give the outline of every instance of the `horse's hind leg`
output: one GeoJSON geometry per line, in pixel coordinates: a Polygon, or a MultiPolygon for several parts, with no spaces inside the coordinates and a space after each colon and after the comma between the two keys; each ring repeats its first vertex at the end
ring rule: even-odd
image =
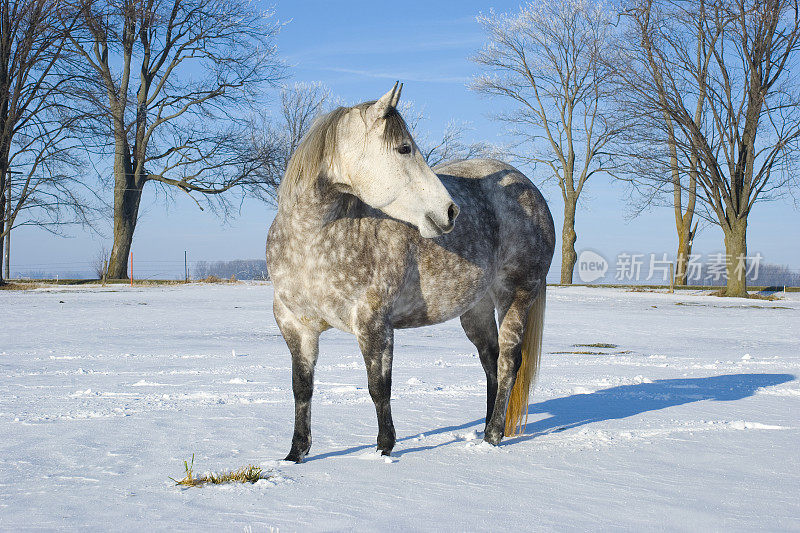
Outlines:
{"type": "Polygon", "coordinates": [[[314,375],[314,368],[317,360],[320,330],[313,328],[302,322],[282,304],[276,295],[274,302],[274,314],[278,325],[291,353],[292,361],[292,385],[295,403],[295,422],[290,453],[285,457],[287,461],[301,462],[310,450],[312,440],[310,427],[311,411],[311,400],[313,391],[314,375]]]}
{"type": "Polygon", "coordinates": [[[518,289],[512,293],[496,296],[498,300],[498,314],[500,323],[499,334],[499,356],[497,362],[497,393],[491,418],[487,424],[484,439],[491,444],[495,445],[499,444],[504,434],[505,426],[506,409],[517,374],[522,362],[522,343],[528,312],[533,301],[534,293],[528,290],[518,289]]]}
{"type": "Polygon", "coordinates": [[[461,325],[470,341],[475,345],[478,350],[480,360],[486,375],[487,383],[487,406],[485,422],[488,424],[492,416],[495,404],[498,385],[497,378],[497,367],[499,351],[498,336],[498,331],[495,319],[495,308],[490,296],[486,295],[479,303],[461,316],[461,325]]]}
{"type": "Polygon", "coordinates": [[[368,389],[375,406],[379,429],[377,440],[377,447],[383,455],[390,455],[396,441],[396,436],[392,418],[390,402],[391,394],[393,347],[393,340],[394,332],[391,326],[382,320],[371,320],[363,325],[358,335],[358,340],[366,366],[368,379],[368,389]]]}

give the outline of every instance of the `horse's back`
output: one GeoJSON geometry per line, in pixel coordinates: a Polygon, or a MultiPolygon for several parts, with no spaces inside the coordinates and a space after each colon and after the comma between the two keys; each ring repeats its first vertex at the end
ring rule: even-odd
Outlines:
{"type": "MultiPolygon", "coordinates": [[[[493,159],[468,159],[440,165],[433,168],[440,178],[447,181],[451,178],[460,178],[468,183],[474,180],[479,183],[482,192],[495,210],[503,213],[504,219],[514,224],[532,222],[546,231],[553,226],[552,219],[544,197],[532,182],[521,172],[509,164],[493,159]]],[[[554,228],[550,233],[554,235],[554,228]]]]}
{"type": "Polygon", "coordinates": [[[497,159],[487,158],[476,158],[474,159],[464,159],[451,161],[439,164],[433,167],[432,170],[439,175],[448,175],[457,176],[462,178],[481,179],[489,178],[499,173],[501,177],[510,173],[514,173],[522,175],[522,173],[510,165],[497,159]]]}
{"type": "MultiPolygon", "coordinates": [[[[551,261],[555,243],[555,231],[551,213],[543,196],[535,185],[521,172],[509,164],[493,159],[468,159],[436,166],[433,170],[438,174],[448,189],[453,189],[457,197],[459,189],[475,190],[477,184],[483,201],[492,212],[497,222],[498,243],[501,254],[502,267],[523,270],[533,270],[540,277],[545,277],[551,261]]],[[[463,220],[458,220],[456,226],[467,223],[463,220]]]]}

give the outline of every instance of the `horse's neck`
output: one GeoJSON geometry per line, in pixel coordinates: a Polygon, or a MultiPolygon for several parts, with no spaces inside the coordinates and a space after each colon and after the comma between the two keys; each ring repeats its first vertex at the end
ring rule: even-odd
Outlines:
{"type": "Polygon", "coordinates": [[[285,218],[293,227],[318,234],[322,233],[324,228],[332,222],[346,215],[360,200],[350,195],[339,191],[327,184],[314,184],[309,186],[303,191],[299,191],[291,198],[287,198],[285,202],[279,203],[279,215],[285,218]]]}

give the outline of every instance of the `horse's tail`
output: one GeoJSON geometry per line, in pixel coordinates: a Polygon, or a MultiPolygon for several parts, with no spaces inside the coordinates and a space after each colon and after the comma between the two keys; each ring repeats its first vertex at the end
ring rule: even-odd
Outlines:
{"type": "Polygon", "coordinates": [[[522,362],[517,374],[515,383],[511,392],[506,412],[505,436],[513,436],[523,431],[527,423],[528,409],[528,401],[530,390],[536,379],[539,368],[542,348],[542,336],[546,297],[546,284],[543,279],[540,291],[529,311],[524,331],[521,349],[522,355],[522,362]]]}

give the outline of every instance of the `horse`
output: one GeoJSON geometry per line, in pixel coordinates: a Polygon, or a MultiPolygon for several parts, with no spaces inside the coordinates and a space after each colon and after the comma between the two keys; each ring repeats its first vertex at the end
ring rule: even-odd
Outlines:
{"type": "Polygon", "coordinates": [[[350,107],[340,107],[316,120],[293,153],[278,189],[277,212],[268,233],[266,255],[269,276],[274,288],[274,317],[291,354],[292,386],[295,404],[294,433],[286,460],[301,463],[311,448],[311,404],[320,333],[333,327],[356,336],[365,363],[369,393],[375,405],[378,425],[377,450],[389,456],[397,440],[390,407],[394,329],[432,325],[459,317],[468,339],[476,346],[487,380],[487,401],[484,440],[493,445],[519,430],[527,414],[529,389],[538,371],[546,293],[545,278],[551,263],[555,240],[553,221],[544,197],[525,175],[510,165],[493,159],[464,160],[429,168],[397,108],[403,84],[395,86],[379,99],[350,107]]]}

